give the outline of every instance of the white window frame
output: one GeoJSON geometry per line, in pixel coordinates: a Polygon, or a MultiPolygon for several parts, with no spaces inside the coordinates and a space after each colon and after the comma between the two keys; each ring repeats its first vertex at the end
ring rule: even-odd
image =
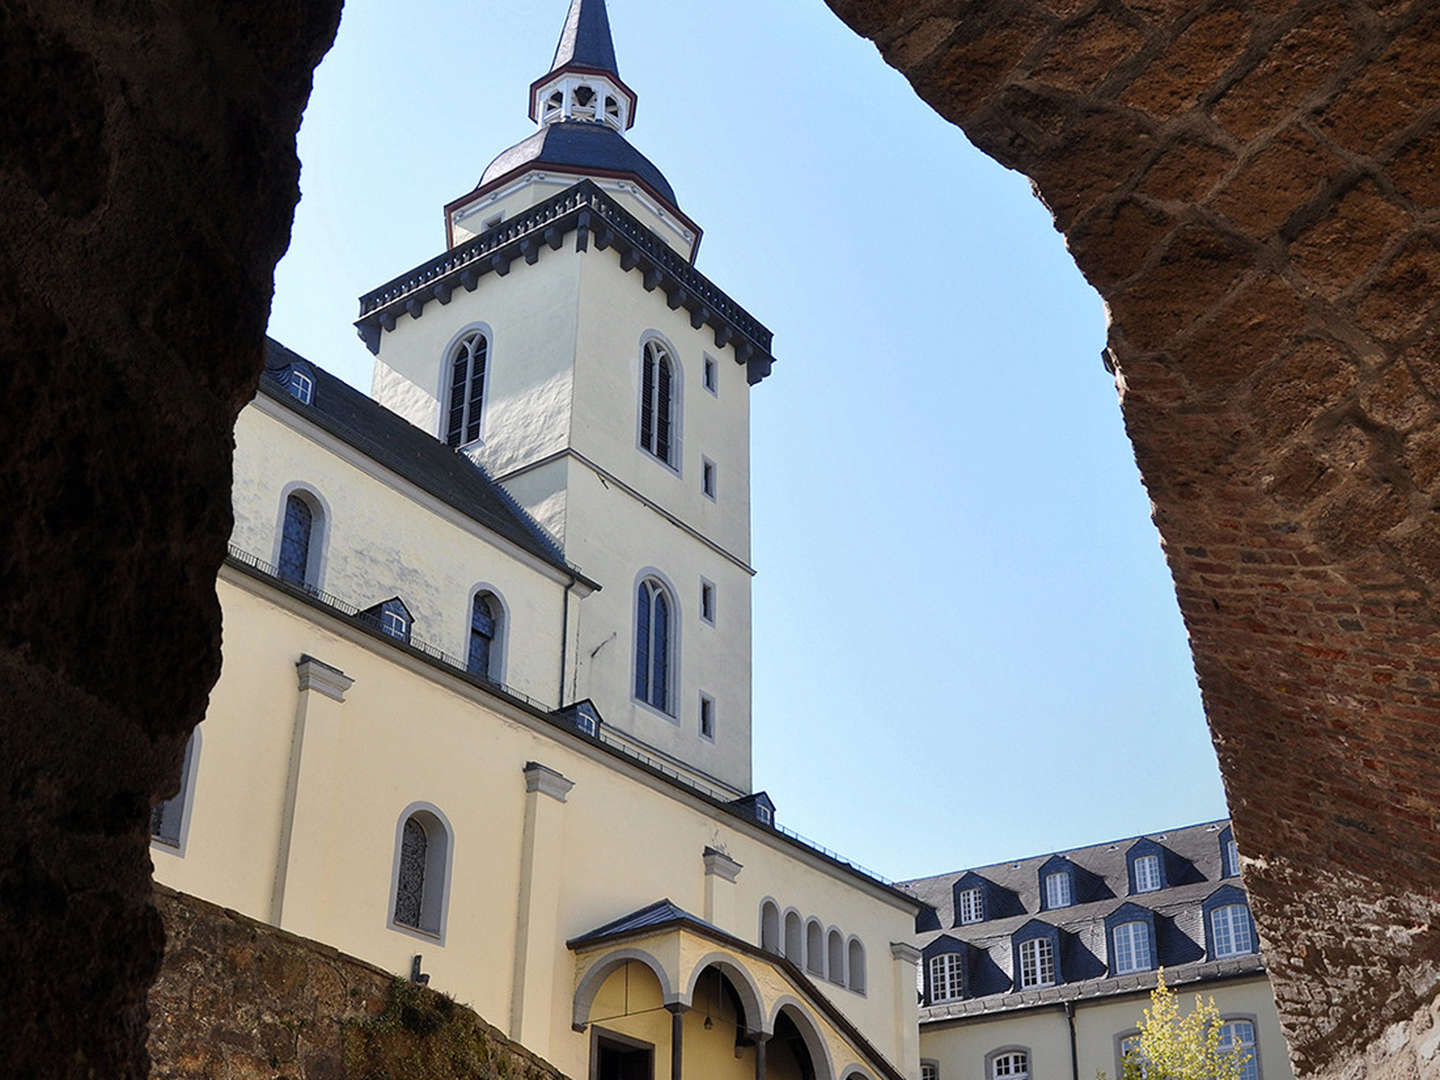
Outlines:
{"type": "Polygon", "coordinates": [[[926,1060],[921,1062],[921,1080],[940,1080],[940,1074],[938,1062],[931,1060],[926,1060]]]}
{"type": "Polygon", "coordinates": [[[304,404],[311,404],[313,397],[314,382],[309,375],[297,369],[292,369],[288,382],[288,387],[292,397],[304,404]]]}
{"type": "Polygon", "coordinates": [[[963,959],[959,953],[949,952],[932,956],[929,961],[930,995],[931,1005],[963,999],[963,959]]]}
{"type": "Polygon", "coordinates": [[[756,804],[755,808],[757,821],[765,826],[773,825],[773,816],[771,810],[762,804],[756,804]]]}
{"type": "Polygon", "coordinates": [[[1220,1028],[1220,1048],[1222,1052],[1228,1052],[1237,1047],[1244,1053],[1248,1054],[1248,1060],[1242,1065],[1239,1080],[1260,1080],[1260,1060],[1255,1019],[1249,1016],[1222,1016],[1220,1028]],[[1243,1025],[1249,1029],[1250,1038],[1246,1040],[1236,1040],[1234,1029],[1239,1025],[1243,1025]]]}
{"type": "Polygon", "coordinates": [[[1137,920],[1116,925],[1111,932],[1113,955],[1115,960],[1113,974],[1120,975],[1150,970],[1150,928],[1146,922],[1137,920]]]}
{"type": "Polygon", "coordinates": [[[1227,904],[1212,909],[1209,916],[1215,959],[1251,954],[1255,951],[1253,933],[1247,906],[1243,904],[1227,904]],[[1222,924],[1223,922],[1225,944],[1222,949],[1222,924]],[[1245,943],[1241,947],[1242,934],[1245,943]]]}
{"type": "Polygon", "coordinates": [[[1134,861],[1135,893],[1144,893],[1157,891],[1161,890],[1160,858],[1158,854],[1139,855],[1134,861]]]}
{"type": "Polygon", "coordinates": [[[1047,909],[1055,909],[1073,906],[1074,901],[1073,888],[1070,871],[1060,870],[1047,874],[1044,883],[1047,909]]]}
{"type": "Polygon", "coordinates": [[[1018,989],[1030,989],[1047,987],[1056,985],[1056,973],[1055,952],[1053,942],[1047,937],[1036,937],[1023,942],[1018,946],[1019,962],[1018,989]],[[1048,966],[1048,979],[1045,975],[1048,966]]]}
{"type": "Polygon", "coordinates": [[[958,916],[960,924],[967,925],[981,922],[985,919],[983,891],[980,887],[961,890],[958,897],[958,916]]]}
{"type": "Polygon", "coordinates": [[[402,641],[406,640],[410,629],[410,621],[403,615],[392,610],[382,610],[381,615],[381,628],[383,632],[392,637],[402,641]]]}
{"type": "Polygon", "coordinates": [[[1239,865],[1238,846],[1232,836],[1226,843],[1224,852],[1226,861],[1225,876],[1237,876],[1240,872],[1239,865]]]}
{"type": "Polygon", "coordinates": [[[1030,1056],[1027,1050],[1013,1049],[991,1055],[990,1066],[987,1072],[987,1080],[1028,1080],[1030,1073],[1030,1056]]]}

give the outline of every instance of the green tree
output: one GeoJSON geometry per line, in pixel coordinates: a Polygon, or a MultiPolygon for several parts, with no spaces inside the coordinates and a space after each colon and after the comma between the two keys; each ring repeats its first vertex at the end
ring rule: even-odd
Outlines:
{"type": "MultiPolygon", "coordinates": [[[[1177,995],[1166,986],[1162,969],[1141,1023],[1138,1043],[1132,1046],[1122,1063],[1122,1080],[1239,1080],[1250,1055],[1238,1046],[1225,1047],[1222,1035],[1223,1020],[1212,996],[1207,1001],[1196,995],[1194,1008],[1182,1016],[1177,995]]],[[[1104,1080],[1103,1071],[1097,1080],[1104,1080]]]]}

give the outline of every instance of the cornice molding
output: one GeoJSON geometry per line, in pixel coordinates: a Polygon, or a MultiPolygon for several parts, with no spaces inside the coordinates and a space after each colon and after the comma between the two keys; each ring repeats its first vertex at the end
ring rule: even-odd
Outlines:
{"type": "Polygon", "coordinates": [[[345,694],[356,682],[341,670],[307,655],[303,655],[296,664],[298,684],[298,689],[302,692],[313,690],[328,698],[341,703],[345,702],[345,694]]]}
{"type": "Polygon", "coordinates": [[[562,803],[567,801],[568,793],[574,788],[574,783],[562,774],[537,762],[530,761],[524,767],[527,794],[534,793],[544,794],[562,803]]]}

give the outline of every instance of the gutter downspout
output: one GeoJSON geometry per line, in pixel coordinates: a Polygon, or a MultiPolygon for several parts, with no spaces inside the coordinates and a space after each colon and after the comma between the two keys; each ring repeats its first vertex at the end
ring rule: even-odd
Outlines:
{"type": "Polygon", "coordinates": [[[1063,1006],[1068,1028],[1072,1080],[1079,1080],[1079,1072],[1074,1004],[1067,1000],[1063,1006]]]}

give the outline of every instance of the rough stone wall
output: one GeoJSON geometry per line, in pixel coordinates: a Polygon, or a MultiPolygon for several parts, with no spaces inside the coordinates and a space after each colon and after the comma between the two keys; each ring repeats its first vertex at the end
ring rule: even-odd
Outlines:
{"type": "Polygon", "coordinates": [[[397,983],[392,974],[318,943],[303,939],[200,900],[159,887],[155,898],[167,937],[163,968],[148,997],[153,1025],[149,1043],[154,1080],[263,1080],[325,1080],[408,1077],[412,1080],[565,1080],[561,1073],[464,1009],[434,992],[397,983]]]}
{"type": "Polygon", "coordinates": [[[1109,349],[1125,417],[1179,595],[1283,1021],[1299,1074],[1440,1071],[1430,1007],[1440,975],[1440,738],[1440,630],[1435,603],[1440,597],[1440,290],[1440,5],[1422,0],[829,0],[830,6],[911,80],[919,95],[998,161],[1027,174],[1110,313],[1109,349]]]}
{"type": "Polygon", "coordinates": [[[0,0],[0,478],[0,762],[0,971],[0,1056],[12,1076],[139,1077],[146,1072],[146,989],[159,966],[163,935],[150,899],[149,805],[176,788],[183,742],[201,715],[219,665],[220,617],[213,586],[230,528],[229,490],[233,419],[256,386],[276,260],[285,249],[298,188],[295,136],[315,65],[334,37],[340,0],[182,0],[162,5],[132,1],[0,0]]]}

